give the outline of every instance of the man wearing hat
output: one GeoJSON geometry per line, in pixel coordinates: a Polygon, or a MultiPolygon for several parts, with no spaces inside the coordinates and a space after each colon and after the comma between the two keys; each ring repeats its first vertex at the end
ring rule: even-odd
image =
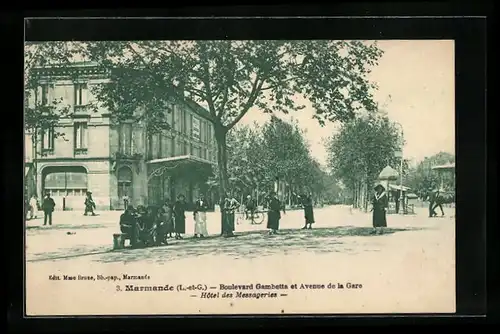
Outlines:
{"type": "Polygon", "coordinates": [[[84,215],[87,216],[89,212],[92,216],[96,216],[96,214],[94,212],[96,205],[92,197],[92,193],[91,191],[87,191],[86,196],[85,203],[85,208],[84,215]]]}
{"type": "MultiPolygon", "coordinates": [[[[248,194],[246,202],[245,218],[248,219],[251,217],[253,217],[256,209],[256,205],[255,201],[250,194],[249,196],[248,194]],[[250,212],[250,217],[249,215],[250,212]]],[[[253,224],[253,221],[252,222],[253,224]]]]}
{"type": "Polygon", "coordinates": [[[373,226],[377,232],[381,232],[381,228],[387,227],[386,214],[386,210],[388,206],[388,198],[383,185],[379,183],[374,187],[375,193],[372,199],[373,210],[373,226]]]}

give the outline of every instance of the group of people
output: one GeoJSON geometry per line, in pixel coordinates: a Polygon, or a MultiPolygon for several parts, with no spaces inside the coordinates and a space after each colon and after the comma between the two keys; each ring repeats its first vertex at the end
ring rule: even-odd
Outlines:
{"type": "MultiPolygon", "coordinates": [[[[277,234],[280,225],[281,213],[286,214],[285,207],[278,198],[276,191],[271,191],[265,200],[267,211],[267,223],[266,227],[269,229],[269,234],[277,234]]],[[[225,198],[224,204],[221,206],[224,224],[222,231],[222,235],[225,237],[229,237],[234,235],[234,230],[235,212],[240,207],[240,203],[232,196],[228,193],[225,198]]],[[[305,223],[303,229],[311,229],[314,222],[313,203],[311,194],[307,195],[299,195],[299,198],[304,211],[305,223]]],[[[245,210],[244,214],[247,219],[251,216],[253,216],[257,208],[257,203],[251,196],[247,196],[247,200],[245,204],[245,210]]]]}
{"type": "MultiPolygon", "coordinates": [[[[120,217],[120,228],[121,232],[128,235],[132,246],[143,245],[142,246],[168,244],[168,239],[173,238],[180,240],[186,232],[186,217],[187,203],[184,195],[179,195],[176,201],[166,200],[163,205],[159,207],[151,206],[146,207],[141,205],[135,208],[131,205],[127,205],[125,211],[120,217]]],[[[209,208],[208,202],[202,194],[197,201],[196,199],[193,215],[195,222],[195,238],[203,238],[208,236],[206,221],[206,213],[209,208]]]]}
{"type": "MultiPolygon", "coordinates": [[[[26,205],[27,212],[26,213],[26,220],[37,219],[39,209],[43,210],[44,216],[44,225],[52,225],[52,213],[54,212],[56,205],[54,199],[50,195],[48,191],[40,204],[36,195],[32,195],[26,205]]],[[[92,197],[92,192],[88,191],[86,194],[85,203],[84,201],[85,208],[84,215],[86,216],[89,214],[96,217],[95,211],[96,205],[92,197]]]]}
{"type": "Polygon", "coordinates": [[[36,219],[38,216],[38,212],[40,208],[44,214],[44,225],[52,225],[52,214],[56,206],[55,202],[48,192],[43,199],[41,204],[38,200],[37,195],[32,195],[27,203],[26,208],[27,208],[26,219],[30,220],[31,219],[36,219]]]}

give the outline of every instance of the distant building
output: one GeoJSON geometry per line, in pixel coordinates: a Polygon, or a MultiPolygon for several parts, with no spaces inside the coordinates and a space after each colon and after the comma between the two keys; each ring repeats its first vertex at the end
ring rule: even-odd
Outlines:
{"type": "Polygon", "coordinates": [[[210,198],[206,181],[212,174],[212,167],[216,160],[216,147],[212,125],[207,118],[207,110],[190,101],[170,105],[164,112],[173,129],[160,134],[152,135],[147,132],[144,123],[131,121],[119,122],[102,106],[97,111],[89,109],[89,103],[96,100],[90,90],[92,86],[109,82],[109,74],[92,63],[76,63],[69,67],[47,67],[34,69],[40,80],[40,85],[30,104],[39,101],[46,103],[61,97],[64,105],[68,105],[74,110],[71,116],[60,120],[58,128],[40,129],[35,133],[26,133],[26,154],[29,168],[24,173],[32,172],[37,194],[50,193],[56,202],[56,209],[83,210],[86,191],[91,191],[99,209],[123,209],[125,196],[129,197],[129,203],[133,205],[146,204],[159,204],[168,198],[173,198],[182,193],[192,203],[201,191],[210,198]],[[55,138],[56,132],[62,132],[65,136],[55,138]]]}

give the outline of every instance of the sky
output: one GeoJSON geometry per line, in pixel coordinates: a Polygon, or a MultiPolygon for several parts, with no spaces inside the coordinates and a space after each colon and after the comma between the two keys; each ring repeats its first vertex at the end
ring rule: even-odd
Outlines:
{"type": "MultiPolygon", "coordinates": [[[[373,68],[368,79],[377,83],[379,88],[374,95],[375,99],[387,112],[389,118],[393,121],[401,124],[406,142],[403,151],[405,158],[417,162],[428,156],[444,151],[454,153],[455,145],[454,46],[454,40],[386,40],[376,42],[384,52],[378,66],[373,68]]],[[[312,154],[323,166],[326,162],[326,151],[323,141],[338,130],[338,125],[331,123],[321,127],[317,121],[311,118],[314,112],[311,106],[292,115],[276,115],[285,120],[295,118],[306,132],[306,137],[310,145],[312,154]]],[[[241,124],[264,123],[271,117],[253,109],[241,120],[241,124]]]]}

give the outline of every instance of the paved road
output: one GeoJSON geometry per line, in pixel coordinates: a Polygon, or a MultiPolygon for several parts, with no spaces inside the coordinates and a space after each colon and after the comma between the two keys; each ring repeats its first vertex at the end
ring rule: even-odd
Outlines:
{"type": "MultiPolygon", "coordinates": [[[[119,212],[103,212],[98,217],[84,217],[75,213],[57,213],[54,218],[55,226],[39,228],[40,222],[34,221],[28,223],[26,240],[27,252],[27,314],[125,314],[240,313],[308,313],[451,312],[455,311],[455,221],[449,217],[429,219],[424,209],[413,216],[389,215],[388,220],[389,227],[383,235],[372,235],[370,214],[353,211],[347,207],[337,206],[315,210],[317,223],[312,231],[300,230],[303,220],[301,211],[290,212],[283,217],[281,235],[273,236],[265,235],[265,225],[255,227],[244,224],[237,226],[237,237],[225,239],[216,237],[199,240],[190,238],[180,241],[172,241],[169,246],[134,250],[110,251],[112,244],[112,234],[117,228],[119,212]],[[294,283],[317,284],[342,283],[361,284],[363,288],[338,291],[331,290],[319,292],[288,291],[289,296],[274,300],[205,300],[190,297],[189,293],[134,295],[116,292],[116,286],[125,283],[102,281],[88,282],[51,281],[49,275],[115,275],[120,277],[125,273],[132,275],[149,275],[149,281],[126,283],[149,284],[205,284],[209,285],[258,283],[265,284],[294,283]]],[[[220,229],[217,212],[209,215],[209,233],[218,236],[220,229]]],[[[188,218],[187,235],[193,235],[193,222],[188,218]]],[[[452,217],[453,212],[449,209],[445,212],[452,217]]]]}
{"type": "MultiPolygon", "coordinates": [[[[84,216],[78,212],[54,212],[54,226],[42,226],[43,221],[39,219],[28,221],[26,236],[26,256],[28,261],[71,257],[110,251],[112,247],[112,234],[118,232],[119,211],[105,211],[96,216],[84,216]]],[[[371,215],[358,211],[346,206],[332,206],[315,210],[315,229],[321,229],[335,227],[371,227],[371,215]]],[[[389,227],[402,228],[412,228],[439,225],[443,218],[428,219],[425,215],[425,209],[421,209],[416,215],[407,216],[397,215],[388,216],[389,227]]],[[[287,212],[282,218],[280,227],[283,231],[299,229],[303,226],[303,213],[299,210],[287,212]]],[[[208,231],[211,236],[218,236],[220,232],[220,213],[215,212],[207,214],[207,223],[208,231]]],[[[244,233],[253,232],[257,234],[260,230],[264,234],[266,230],[266,220],[260,225],[252,225],[246,220],[236,226],[236,233],[244,233]]],[[[187,214],[186,239],[192,238],[194,232],[194,220],[191,214],[187,214]]],[[[188,240],[178,241],[172,240],[170,244],[185,244],[188,240]]],[[[444,222],[450,220],[444,218],[444,222]]]]}

